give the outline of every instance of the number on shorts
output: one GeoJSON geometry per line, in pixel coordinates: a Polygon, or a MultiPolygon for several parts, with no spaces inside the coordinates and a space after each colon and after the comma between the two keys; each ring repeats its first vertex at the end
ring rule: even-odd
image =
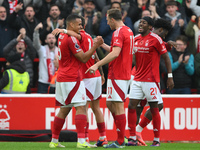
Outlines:
{"type": "Polygon", "coordinates": [[[157,93],[157,88],[156,87],[154,88],[150,88],[151,94],[152,95],[158,94],[157,93]]]}

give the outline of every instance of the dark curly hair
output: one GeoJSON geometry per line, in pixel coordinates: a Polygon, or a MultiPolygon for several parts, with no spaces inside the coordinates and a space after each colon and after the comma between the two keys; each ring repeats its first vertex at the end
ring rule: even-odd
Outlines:
{"type": "Polygon", "coordinates": [[[157,19],[154,24],[154,28],[156,29],[161,28],[167,29],[165,30],[170,31],[172,28],[172,26],[170,22],[164,19],[157,19]]]}

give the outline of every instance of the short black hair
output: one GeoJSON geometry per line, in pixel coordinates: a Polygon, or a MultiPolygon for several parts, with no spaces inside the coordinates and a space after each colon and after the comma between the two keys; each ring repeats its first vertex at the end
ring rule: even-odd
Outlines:
{"type": "Polygon", "coordinates": [[[170,21],[168,21],[164,19],[160,19],[162,18],[158,19],[157,19],[154,24],[154,28],[156,29],[160,28],[167,29],[165,30],[170,31],[172,29],[172,25],[171,25],[170,21]]]}
{"type": "Polygon", "coordinates": [[[173,5],[177,6],[177,2],[174,0],[169,0],[166,4],[166,6],[172,6],[173,5]]]}
{"type": "Polygon", "coordinates": [[[122,8],[121,5],[121,3],[117,2],[112,2],[110,6],[110,8],[111,8],[113,4],[119,4],[120,8],[122,8]]]}
{"type": "Polygon", "coordinates": [[[51,9],[51,8],[55,6],[58,7],[58,8],[60,12],[60,9],[58,5],[57,4],[54,4],[50,5],[50,7],[49,12],[51,9]]]}
{"type": "Polygon", "coordinates": [[[120,20],[122,20],[122,14],[120,10],[116,9],[109,9],[107,12],[108,17],[111,19],[112,18],[119,21],[120,20]]]}
{"type": "Polygon", "coordinates": [[[30,4],[26,6],[25,10],[29,7],[33,8],[34,13],[35,11],[35,10],[33,6],[33,5],[30,4]]]}
{"type": "Polygon", "coordinates": [[[82,26],[84,29],[85,23],[85,18],[82,16],[80,16],[82,21],[82,26]]]}
{"type": "Polygon", "coordinates": [[[82,19],[81,16],[80,16],[76,14],[72,14],[68,16],[66,20],[67,25],[68,23],[76,20],[77,19],[82,19]]]}

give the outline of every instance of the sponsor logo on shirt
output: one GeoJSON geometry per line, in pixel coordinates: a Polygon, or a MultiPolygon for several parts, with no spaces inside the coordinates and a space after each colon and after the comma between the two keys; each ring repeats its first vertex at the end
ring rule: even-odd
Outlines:
{"type": "Polygon", "coordinates": [[[118,39],[116,39],[114,43],[115,44],[120,44],[118,41],[118,39]]]}
{"type": "Polygon", "coordinates": [[[80,49],[76,50],[76,52],[78,52],[82,50],[83,49],[80,49]]]}

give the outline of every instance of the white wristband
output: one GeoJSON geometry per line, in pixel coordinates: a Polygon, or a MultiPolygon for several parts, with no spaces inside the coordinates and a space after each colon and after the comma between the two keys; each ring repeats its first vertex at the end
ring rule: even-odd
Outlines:
{"type": "Polygon", "coordinates": [[[67,34],[67,30],[65,29],[63,29],[64,33],[67,34]]]}
{"type": "Polygon", "coordinates": [[[173,78],[173,77],[172,73],[168,73],[168,78],[173,78]]]}

